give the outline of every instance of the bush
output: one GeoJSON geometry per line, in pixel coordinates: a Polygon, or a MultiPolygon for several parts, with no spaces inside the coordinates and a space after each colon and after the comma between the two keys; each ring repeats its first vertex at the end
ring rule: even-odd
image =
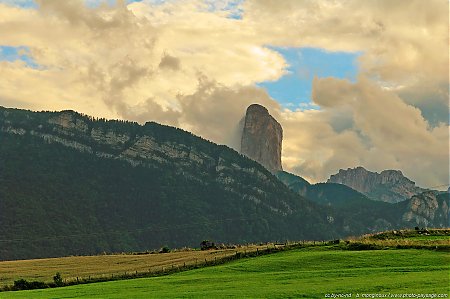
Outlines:
{"type": "Polygon", "coordinates": [[[378,250],[383,249],[383,247],[373,244],[369,244],[356,242],[355,243],[351,243],[346,245],[347,249],[352,250],[358,251],[361,250],[378,250]]]}
{"type": "Polygon", "coordinates": [[[340,243],[340,240],[338,239],[330,241],[329,240],[328,245],[340,244],[338,243],[340,243]]]}
{"type": "Polygon", "coordinates": [[[215,243],[209,240],[203,240],[200,244],[201,250],[207,250],[216,248],[215,243]]]}
{"type": "Polygon", "coordinates": [[[171,251],[169,247],[167,246],[165,246],[161,248],[160,253],[169,253],[171,251]]]}
{"type": "Polygon", "coordinates": [[[13,290],[23,290],[40,289],[48,287],[48,286],[46,283],[38,281],[34,281],[28,282],[28,281],[24,279],[19,279],[21,280],[14,281],[13,290]]]}
{"type": "Polygon", "coordinates": [[[27,290],[29,285],[29,283],[24,279],[19,279],[21,280],[14,281],[14,286],[12,287],[16,290],[27,290]]]}
{"type": "Polygon", "coordinates": [[[54,282],[57,287],[63,286],[64,284],[63,280],[59,272],[57,272],[55,276],[53,278],[54,282]]]}

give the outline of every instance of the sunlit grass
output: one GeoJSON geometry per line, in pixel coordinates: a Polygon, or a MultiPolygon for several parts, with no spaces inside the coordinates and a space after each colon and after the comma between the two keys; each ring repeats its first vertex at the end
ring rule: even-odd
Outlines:
{"type": "Polygon", "coordinates": [[[322,298],[328,293],[433,293],[448,293],[450,261],[448,253],[428,250],[407,249],[401,250],[351,251],[345,250],[334,250],[323,247],[301,249],[282,252],[270,255],[236,261],[223,265],[183,272],[167,276],[81,285],[61,288],[27,291],[0,293],[0,298],[165,298],[187,297],[192,298],[221,298],[225,297],[244,298],[322,298]]]}

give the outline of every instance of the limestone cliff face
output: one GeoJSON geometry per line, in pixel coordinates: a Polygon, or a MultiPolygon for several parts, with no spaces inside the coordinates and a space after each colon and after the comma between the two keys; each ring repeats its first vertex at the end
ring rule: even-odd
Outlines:
{"type": "Polygon", "coordinates": [[[336,174],[330,177],[327,182],[332,183],[339,183],[350,187],[366,195],[371,199],[394,203],[406,200],[417,194],[426,191],[426,190],[416,186],[414,182],[403,176],[402,172],[397,170],[385,170],[380,173],[368,171],[362,167],[358,167],[353,169],[341,170],[336,174]]]}
{"type": "Polygon", "coordinates": [[[281,156],[283,132],[280,124],[271,116],[266,108],[257,104],[252,104],[247,108],[241,140],[241,153],[256,161],[272,172],[282,171],[281,156]]]}
{"type": "Polygon", "coordinates": [[[449,215],[449,207],[448,205],[449,197],[448,193],[446,194],[437,195],[435,191],[428,191],[412,197],[407,206],[406,211],[401,218],[405,222],[424,227],[432,226],[437,227],[448,227],[449,215]]]}

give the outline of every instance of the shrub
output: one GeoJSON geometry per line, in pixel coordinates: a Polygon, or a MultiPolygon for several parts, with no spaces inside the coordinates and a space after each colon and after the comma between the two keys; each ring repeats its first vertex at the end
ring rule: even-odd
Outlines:
{"type": "Polygon", "coordinates": [[[348,250],[353,250],[357,251],[362,250],[378,250],[382,249],[382,247],[378,245],[373,244],[369,244],[357,242],[353,243],[351,243],[346,245],[348,250]]]}
{"type": "Polygon", "coordinates": [[[20,279],[16,281],[14,281],[14,284],[12,288],[14,290],[23,290],[40,289],[48,287],[48,286],[46,283],[38,281],[34,281],[28,282],[28,281],[24,279],[20,279]]]}
{"type": "Polygon", "coordinates": [[[213,242],[209,240],[203,240],[200,244],[201,250],[205,250],[214,249],[216,247],[214,242],[213,242]]]}
{"type": "Polygon", "coordinates": [[[27,281],[24,279],[21,279],[14,281],[14,285],[13,288],[16,290],[27,290],[29,285],[28,281],[27,281]]]}
{"type": "Polygon", "coordinates": [[[340,242],[340,240],[338,239],[330,241],[327,243],[330,245],[339,244],[340,242]]]}
{"type": "Polygon", "coordinates": [[[169,247],[167,246],[165,246],[161,248],[160,253],[169,253],[171,251],[169,247]]]}
{"type": "Polygon", "coordinates": [[[58,271],[53,278],[54,282],[57,287],[63,286],[64,284],[63,280],[60,273],[58,271]]]}

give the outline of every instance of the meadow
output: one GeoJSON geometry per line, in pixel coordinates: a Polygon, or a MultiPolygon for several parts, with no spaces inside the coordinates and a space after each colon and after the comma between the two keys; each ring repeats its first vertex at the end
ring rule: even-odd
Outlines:
{"type": "Polygon", "coordinates": [[[336,246],[320,246],[290,250],[253,258],[242,259],[218,266],[204,268],[157,277],[105,282],[48,289],[0,293],[0,298],[175,298],[220,298],[225,297],[248,298],[323,298],[328,294],[352,294],[353,299],[358,294],[390,293],[395,294],[415,293],[424,294],[449,294],[449,284],[450,257],[448,252],[423,249],[401,249],[353,251],[340,249],[336,246]]]}

